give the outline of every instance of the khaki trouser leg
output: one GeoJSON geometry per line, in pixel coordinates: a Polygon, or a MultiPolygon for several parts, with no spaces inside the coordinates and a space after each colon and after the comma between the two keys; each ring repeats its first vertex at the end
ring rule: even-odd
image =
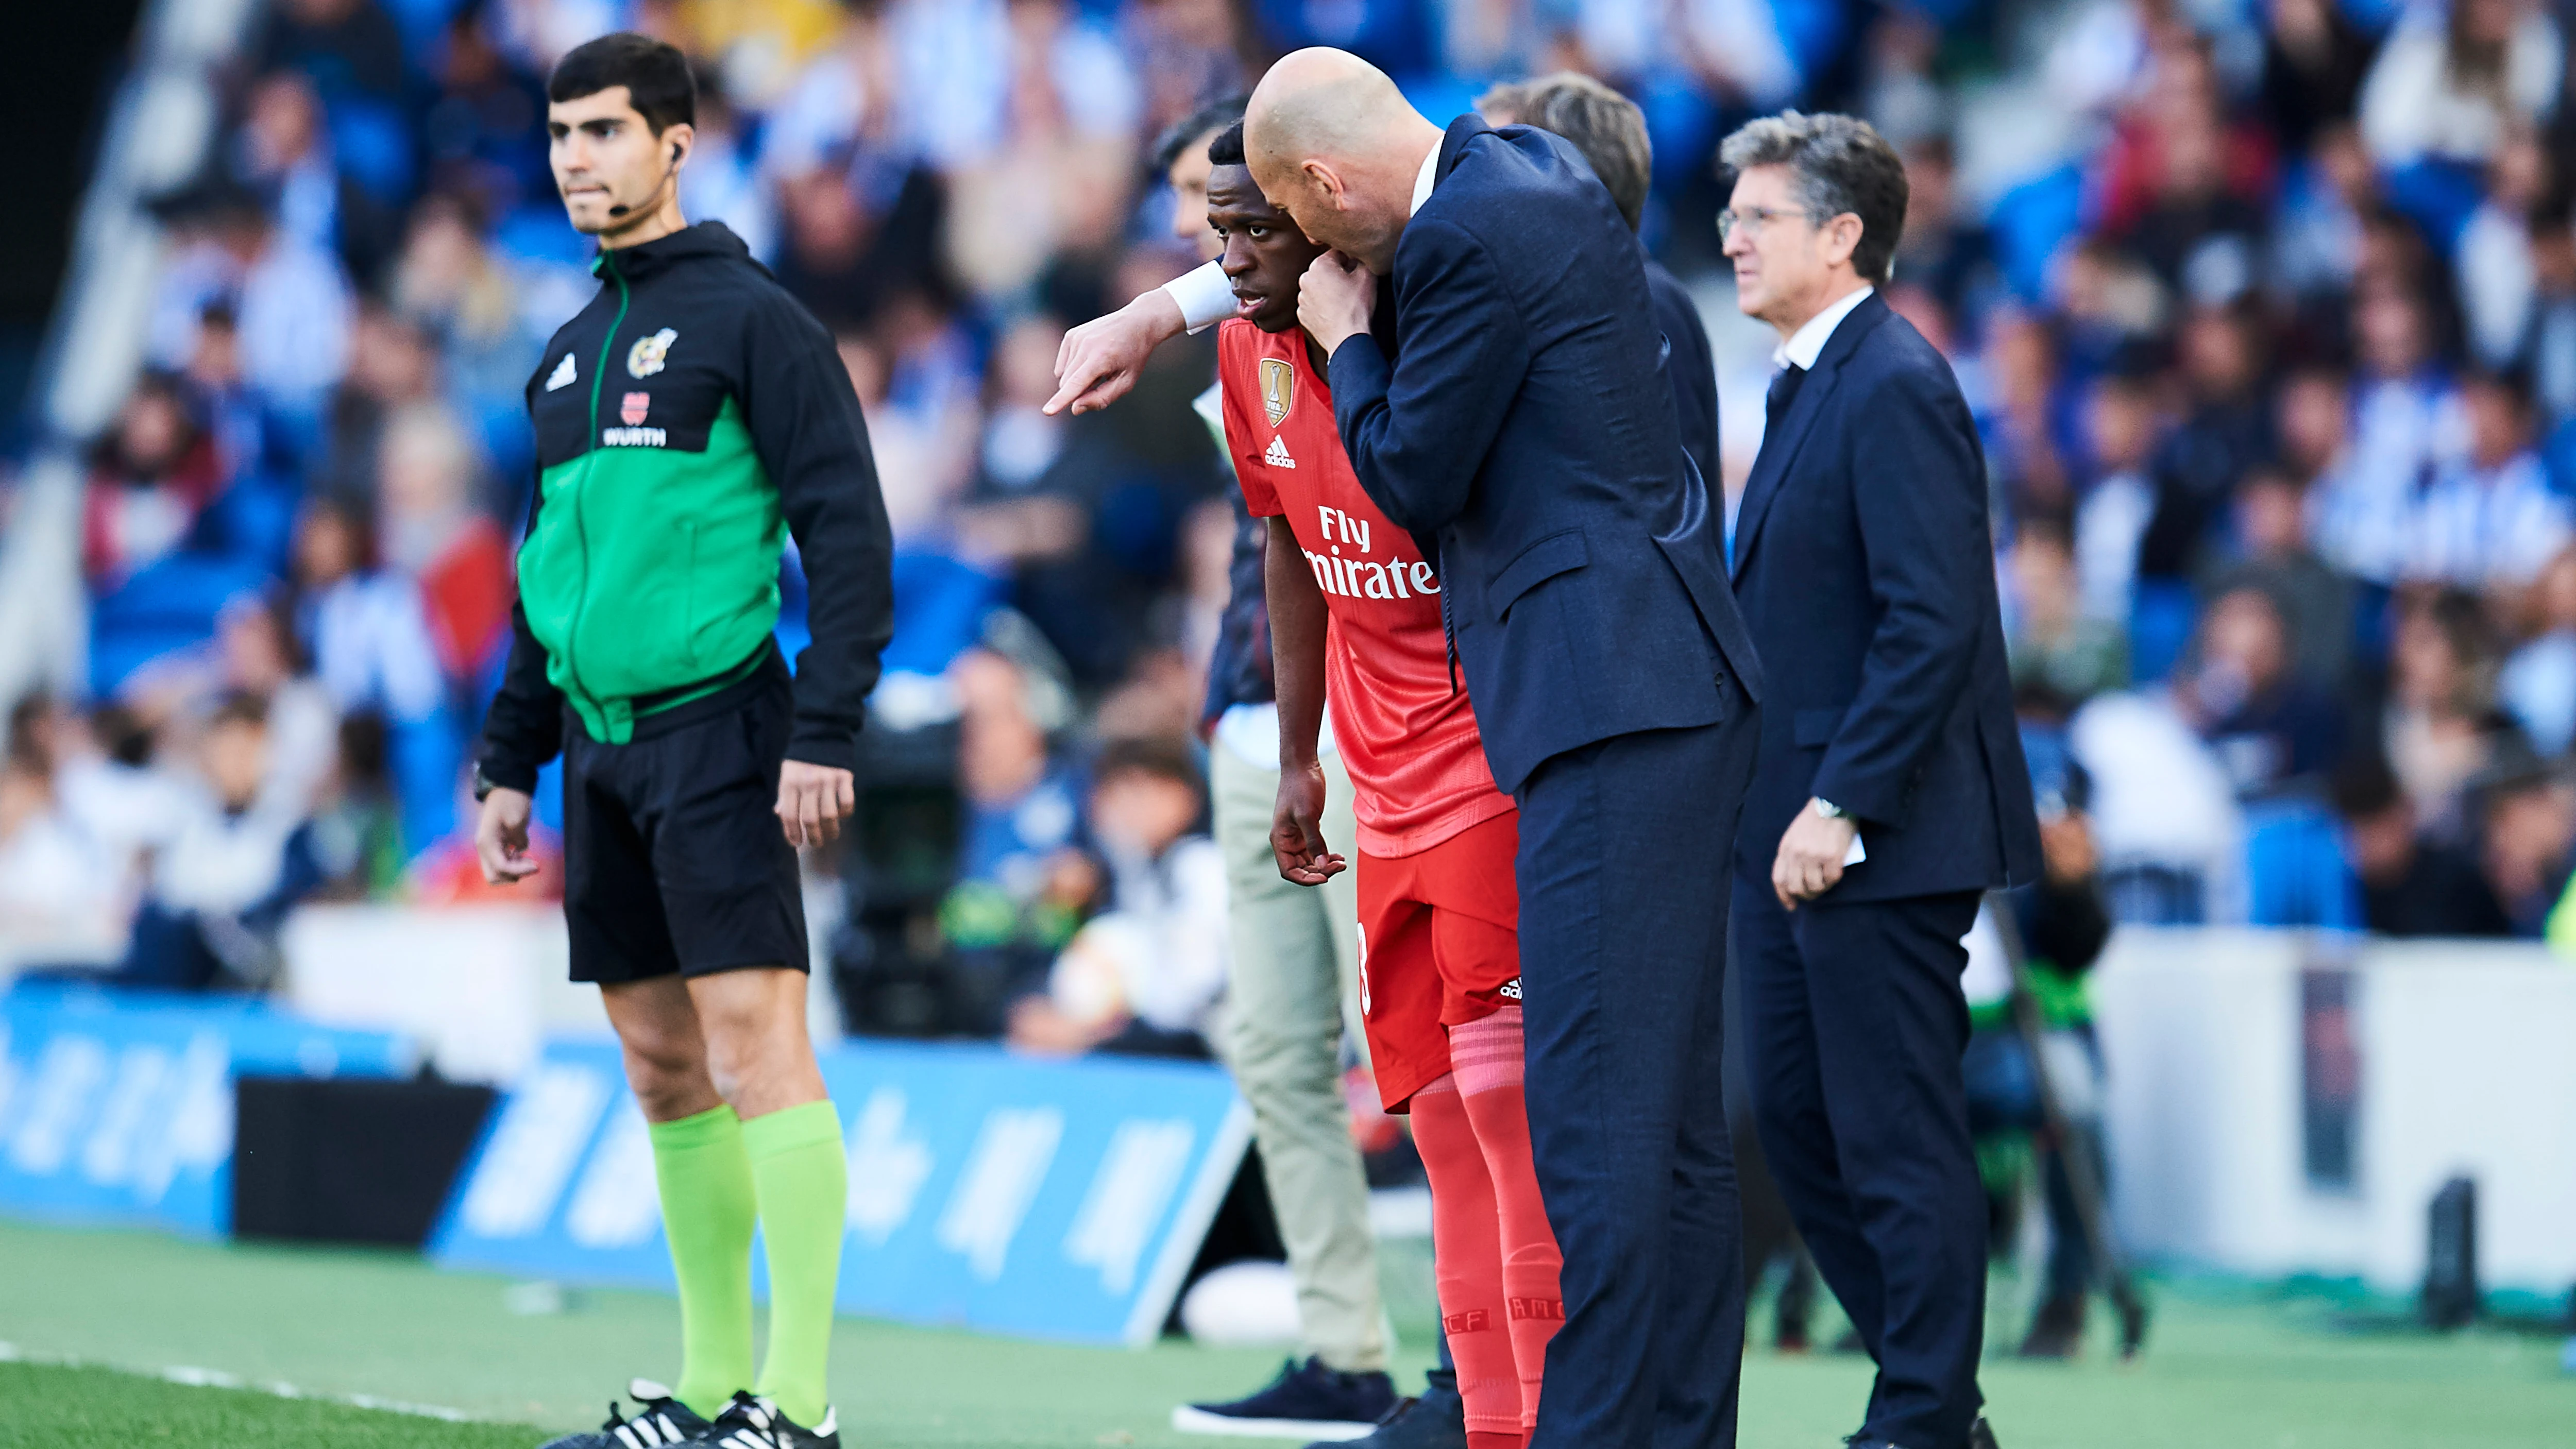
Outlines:
{"type": "MultiPolygon", "coordinates": [[[[1338,1075],[1345,1023],[1358,1021],[1355,872],[1347,870],[1319,889],[1296,886],[1280,878],[1268,841],[1279,775],[1244,761],[1220,743],[1210,751],[1215,834],[1227,862],[1232,955],[1224,1054],[1252,1111],[1267,1184],[1295,1281],[1307,1351],[1342,1371],[1384,1370],[1387,1352],[1365,1181],[1338,1075]]],[[[1356,860],[1350,786],[1337,755],[1325,757],[1330,799],[1322,826],[1330,849],[1356,860]]]]}

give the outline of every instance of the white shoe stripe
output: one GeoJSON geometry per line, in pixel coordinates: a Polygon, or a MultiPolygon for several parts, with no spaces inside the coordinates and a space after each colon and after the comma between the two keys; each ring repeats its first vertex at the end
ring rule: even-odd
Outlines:
{"type": "Polygon", "coordinates": [[[1170,1419],[1172,1429],[1187,1433],[1234,1437],[1299,1439],[1311,1442],[1345,1441],[1367,1437],[1375,1431],[1376,1425],[1349,1421],[1246,1418],[1215,1414],[1191,1405],[1175,1406],[1170,1419]]]}

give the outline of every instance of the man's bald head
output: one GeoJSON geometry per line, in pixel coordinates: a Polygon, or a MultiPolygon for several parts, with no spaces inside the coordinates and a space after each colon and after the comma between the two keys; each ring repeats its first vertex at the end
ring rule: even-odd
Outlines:
{"type": "Polygon", "coordinates": [[[1419,118],[1390,77],[1363,59],[1338,49],[1318,47],[1296,51],[1278,61],[1260,82],[1247,109],[1246,152],[1256,169],[1266,162],[1291,168],[1309,157],[1343,159],[1367,150],[1388,132],[1419,118]]]}
{"type": "Polygon", "coordinates": [[[1382,274],[1391,266],[1394,242],[1410,212],[1412,187],[1425,153],[1439,144],[1440,129],[1420,115],[1385,73],[1349,52],[1320,47],[1295,51],[1274,64],[1254,92],[1246,114],[1244,142],[1254,179],[1272,203],[1290,214],[1308,236],[1359,258],[1382,274]]]}

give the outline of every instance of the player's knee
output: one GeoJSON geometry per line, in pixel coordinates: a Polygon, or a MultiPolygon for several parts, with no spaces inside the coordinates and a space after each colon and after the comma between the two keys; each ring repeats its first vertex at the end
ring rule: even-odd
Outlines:
{"type": "Polygon", "coordinates": [[[774,1014],[744,1012],[713,1015],[705,1020],[707,1062],[717,1092],[741,1109],[749,1102],[767,1101],[792,1079],[800,1081],[810,1072],[811,1045],[800,1024],[774,1014]]]}
{"type": "Polygon", "coordinates": [[[703,1106],[712,1088],[703,1047],[691,1033],[630,1028],[620,1033],[625,1069],[632,1092],[649,1120],[666,1120],[703,1106]]]}

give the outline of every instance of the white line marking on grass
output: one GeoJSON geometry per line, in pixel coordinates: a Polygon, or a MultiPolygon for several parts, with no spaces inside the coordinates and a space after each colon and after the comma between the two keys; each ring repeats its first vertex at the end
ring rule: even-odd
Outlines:
{"type": "Polygon", "coordinates": [[[0,1341],[0,1362],[102,1370],[158,1379],[181,1386],[229,1389],[263,1394],[282,1399],[308,1399],[363,1409],[459,1423],[479,1421],[476,1416],[457,1409],[413,1403],[366,1394],[313,1394],[283,1381],[256,1382],[225,1371],[192,1366],[170,1366],[155,1370],[140,1370],[68,1356],[29,1352],[10,1342],[0,1341]]]}

